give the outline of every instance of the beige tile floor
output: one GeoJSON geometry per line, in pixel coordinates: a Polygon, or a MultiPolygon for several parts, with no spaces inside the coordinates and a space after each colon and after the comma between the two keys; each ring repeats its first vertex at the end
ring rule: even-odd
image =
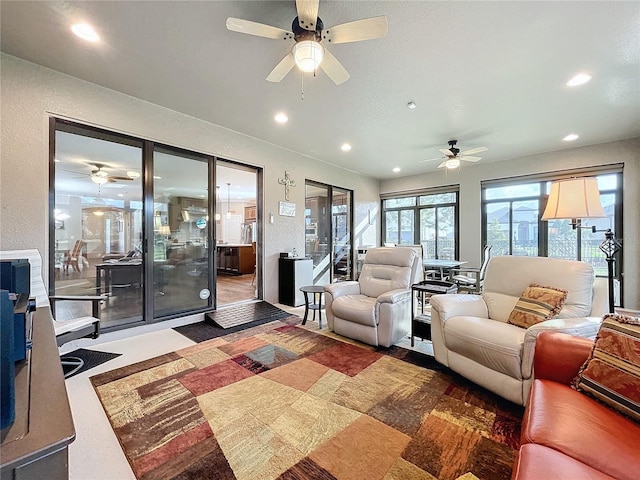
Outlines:
{"type": "MultiPolygon", "coordinates": [[[[74,480],[124,480],[135,479],[133,474],[89,380],[94,375],[180,349],[195,344],[191,341],[171,328],[180,325],[202,320],[194,316],[157,325],[106,334],[95,340],[83,340],[65,345],[63,353],[78,348],[87,348],[121,354],[119,357],[66,380],[68,394],[76,430],[76,440],[69,446],[69,479],[74,480]]],[[[431,343],[417,339],[414,349],[423,353],[432,354],[431,343]]],[[[304,313],[304,307],[294,308],[282,305],[276,306],[302,317],[304,313]]],[[[399,343],[402,347],[411,348],[408,336],[399,343]]],[[[317,323],[310,320],[306,323],[309,328],[318,327],[317,323]]],[[[323,329],[326,329],[326,319],[323,313],[323,329]]]]}

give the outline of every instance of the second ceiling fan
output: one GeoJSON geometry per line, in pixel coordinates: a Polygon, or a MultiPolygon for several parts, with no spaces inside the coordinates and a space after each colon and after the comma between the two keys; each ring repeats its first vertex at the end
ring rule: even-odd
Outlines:
{"type": "Polygon", "coordinates": [[[464,161],[475,162],[479,161],[482,157],[472,156],[472,155],[483,152],[488,150],[487,147],[478,147],[467,150],[461,152],[459,148],[456,148],[457,140],[448,140],[449,148],[447,149],[438,149],[444,155],[441,157],[423,160],[422,160],[417,163],[421,163],[436,160],[445,160],[437,168],[441,168],[445,167],[449,169],[454,169],[460,167],[460,161],[464,161]]]}
{"type": "Polygon", "coordinates": [[[359,20],[338,25],[325,29],[322,21],[318,16],[319,0],[296,0],[297,17],[292,22],[292,32],[272,26],[247,20],[229,17],[225,23],[228,30],[251,35],[280,40],[294,40],[294,44],[290,53],[285,56],[273,69],[266,79],[272,82],[280,82],[296,64],[303,72],[314,72],[319,66],[337,86],[349,79],[350,75],[339,61],[327,50],[323,44],[333,44],[354,42],[379,38],[386,36],[388,29],[386,16],[381,16],[359,20]]]}

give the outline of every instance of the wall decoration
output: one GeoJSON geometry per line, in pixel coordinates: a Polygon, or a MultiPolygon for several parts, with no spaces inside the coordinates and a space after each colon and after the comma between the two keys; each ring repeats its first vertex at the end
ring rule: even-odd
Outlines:
{"type": "Polygon", "coordinates": [[[289,172],[285,171],[285,175],[283,179],[278,179],[278,183],[285,186],[285,199],[287,202],[289,201],[290,187],[294,187],[296,186],[295,181],[290,178],[290,176],[289,172]]]}
{"type": "Polygon", "coordinates": [[[289,202],[281,202],[283,201],[279,202],[279,215],[284,216],[295,217],[295,207],[296,207],[295,203],[289,202]]]}

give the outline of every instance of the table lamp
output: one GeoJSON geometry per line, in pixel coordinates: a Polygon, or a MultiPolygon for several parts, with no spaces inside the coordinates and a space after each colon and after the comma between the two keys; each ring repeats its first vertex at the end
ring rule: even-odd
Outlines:
{"type": "MultiPolygon", "coordinates": [[[[581,225],[581,219],[590,218],[606,218],[607,216],[602,206],[596,177],[585,177],[583,178],[574,178],[553,182],[547,204],[541,219],[546,221],[553,219],[570,219],[573,228],[588,228],[596,232],[596,226],[587,227],[581,225]]],[[[605,254],[608,270],[609,304],[609,312],[614,313],[613,263],[615,254],[620,250],[621,245],[610,228],[605,231],[605,238],[599,246],[600,250],[605,254]]]]}

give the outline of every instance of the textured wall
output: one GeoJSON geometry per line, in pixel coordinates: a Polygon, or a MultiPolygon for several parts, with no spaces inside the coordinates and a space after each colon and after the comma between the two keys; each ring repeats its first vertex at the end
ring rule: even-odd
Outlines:
{"type": "MultiPolygon", "coordinates": [[[[479,265],[481,261],[481,181],[547,172],[610,164],[624,163],[623,206],[624,238],[624,298],[626,307],[640,309],[640,212],[638,208],[640,199],[640,138],[583,147],[519,158],[504,162],[469,164],[463,162],[460,173],[454,172],[447,175],[441,170],[437,172],[424,175],[381,181],[381,193],[393,192],[434,186],[460,184],[460,257],[470,261],[470,265],[479,265]]],[[[483,156],[490,158],[490,152],[483,156]]]]}
{"type": "Polygon", "coordinates": [[[0,250],[38,247],[47,262],[48,252],[48,117],[53,115],[203,153],[210,154],[264,168],[264,205],[266,222],[264,228],[264,300],[278,302],[277,259],[280,251],[288,251],[295,247],[298,252],[305,252],[304,223],[305,178],[354,190],[356,230],[356,245],[377,244],[378,224],[368,225],[368,213],[370,209],[377,211],[379,204],[379,182],[224,128],[54,71],[4,54],[1,58],[0,86],[1,102],[0,225],[0,250]],[[287,169],[298,185],[291,189],[290,200],[298,205],[296,217],[282,217],[278,215],[278,202],[284,199],[284,188],[277,183],[287,169]],[[269,212],[274,212],[275,224],[268,224],[269,212]]]}

